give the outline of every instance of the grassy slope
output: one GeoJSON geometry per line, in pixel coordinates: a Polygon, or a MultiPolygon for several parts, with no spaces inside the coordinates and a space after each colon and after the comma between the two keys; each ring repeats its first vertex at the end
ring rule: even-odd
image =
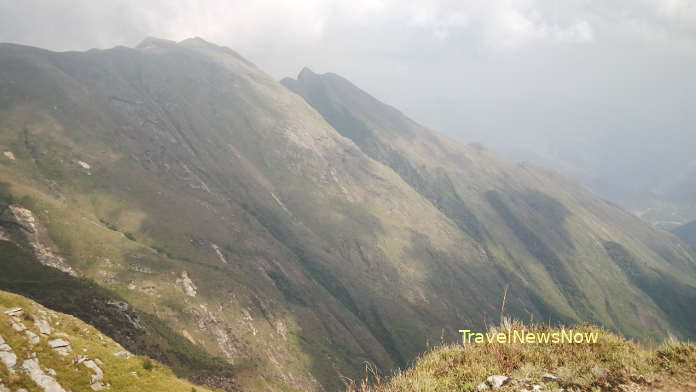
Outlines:
{"type": "Polygon", "coordinates": [[[475,240],[501,272],[499,281],[508,283],[516,299],[512,306],[518,317],[529,318],[529,313],[556,321],[593,321],[634,337],[650,335],[656,338],[671,326],[686,336],[695,336],[692,327],[696,312],[688,303],[696,300],[696,265],[693,254],[669,234],[652,228],[626,212],[600,199],[584,189],[555,174],[527,165],[516,165],[499,158],[481,146],[468,146],[448,139],[417,124],[393,108],[378,101],[336,74],[317,75],[305,68],[296,79],[285,79],[283,83],[306,99],[342,134],[352,140],[368,155],[388,165],[462,230],[475,240]],[[619,244],[635,267],[629,271],[603,243],[619,244]]]}
{"type": "MultiPolygon", "coordinates": [[[[585,324],[571,328],[575,333],[597,333],[597,343],[559,344],[548,343],[536,344],[523,343],[459,344],[438,347],[420,357],[411,367],[387,380],[371,375],[369,380],[359,383],[349,383],[348,390],[354,392],[416,392],[475,391],[477,386],[493,375],[504,375],[514,380],[499,390],[531,390],[534,385],[542,385],[546,390],[591,391],[601,390],[606,391],[622,390],[639,391],[670,390],[691,391],[695,386],[690,382],[696,374],[696,345],[683,343],[673,340],[654,348],[649,348],[618,336],[604,329],[585,324]],[[542,376],[549,373],[555,376],[555,380],[543,380],[542,376]]],[[[519,323],[511,323],[506,327],[492,328],[489,332],[513,330],[537,333],[560,333],[565,330],[540,325],[529,326],[519,323]]]]}
{"type": "MultiPolygon", "coordinates": [[[[177,378],[169,368],[146,357],[130,355],[128,359],[113,355],[124,351],[123,347],[106,337],[93,327],[73,317],[50,310],[24,297],[0,291],[0,334],[16,355],[21,367],[21,361],[31,357],[34,352],[42,367],[52,369],[58,374],[54,377],[64,389],[76,392],[85,392],[92,391],[90,384],[91,371],[83,366],[76,366],[74,361],[77,354],[86,356],[90,359],[103,361],[100,367],[104,374],[103,383],[110,385],[110,390],[123,391],[153,391],[190,392],[194,390],[209,391],[177,378]],[[15,330],[10,327],[10,317],[1,312],[20,306],[24,311],[21,322],[31,331],[40,336],[41,341],[35,345],[30,345],[24,334],[15,330]],[[61,356],[48,346],[48,339],[62,338],[71,344],[72,353],[67,356],[61,356]],[[51,325],[53,330],[50,336],[42,336],[34,322],[38,319],[46,319],[51,325]]],[[[13,389],[24,388],[31,392],[41,391],[25,372],[18,370],[13,374],[0,362],[0,378],[5,386],[13,389]]]]}
{"type": "MultiPolygon", "coordinates": [[[[627,244],[628,252],[651,256],[640,261],[671,275],[673,269],[683,272],[677,281],[687,294],[693,284],[692,260],[672,238],[657,234],[611,207],[558,178],[504,162],[487,151],[472,148],[440,149],[443,144],[457,145],[432,133],[437,149],[420,137],[412,140],[407,157],[386,163],[366,146],[342,137],[308,104],[230,50],[193,39],[178,44],[148,39],[137,49],[125,48],[79,53],[56,53],[12,45],[0,45],[0,151],[13,151],[16,161],[0,157],[0,190],[33,211],[61,252],[82,275],[129,301],[137,310],[154,315],[213,355],[222,356],[245,370],[237,378],[247,388],[267,390],[310,390],[339,388],[339,374],[356,377],[364,360],[386,369],[408,362],[433,341],[465,324],[475,326],[497,317],[499,300],[506,284],[511,284],[511,309],[519,316],[578,318],[556,283],[570,276],[596,309],[603,307],[602,322],[614,313],[628,317],[615,323],[634,335],[646,334],[645,319],[657,334],[669,329],[668,317],[631,284],[615,285],[607,282],[625,279],[619,267],[610,265],[601,239],[627,244]],[[556,282],[534,252],[556,258],[571,267],[557,272],[556,282]],[[197,287],[197,296],[188,296],[175,281],[185,271],[197,287]],[[449,165],[420,172],[428,157],[441,155],[449,158],[449,165]],[[544,246],[537,250],[517,237],[529,233],[543,233],[544,246]],[[567,187],[559,203],[529,191],[537,188],[554,192],[567,187]],[[580,269],[568,249],[583,253],[583,260],[604,260],[580,269]],[[661,248],[674,259],[670,266],[647,247],[661,248]],[[566,222],[563,207],[549,217],[546,206],[560,204],[572,212],[566,222]],[[599,281],[580,279],[590,269],[599,281]],[[401,164],[417,168],[411,179],[401,164]],[[527,186],[505,189],[515,179],[527,186]],[[561,235],[572,224],[570,241],[561,235]],[[593,215],[576,212],[593,208],[593,215]]],[[[419,127],[391,114],[392,132],[415,132],[419,127]]]]}
{"type": "Polygon", "coordinates": [[[59,54],[8,45],[0,59],[9,76],[3,85],[1,146],[16,153],[17,161],[2,161],[0,168],[6,192],[23,201],[47,227],[55,243],[79,271],[127,299],[130,303],[165,320],[175,330],[186,331],[212,354],[223,355],[235,362],[252,361],[262,376],[261,387],[309,389],[316,387],[314,376],[335,387],[337,373],[354,374],[364,359],[388,368],[418,353],[429,332],[440,333],[432,314],[447,314],[448,305],[438,305],[429,286],[427,263],[443,247],[455,248],[473,260],[479,257],[466,244],[466,239],[440,217],[438,212],[387,168],[368,159],[334,131],[306,103],[256,69],[227,52],[196,40],[179,45],[164,43],[138,50],[121,48],[102,52],[59,54]],[[185,269],[200,289],[197,298],[186,297],[173,282],[185,269]],[[221,262],[212,247],[219,246],[228,263],[221,262]],[[76,161],[89,162],[93,167],[87,172],[76,161]],[[423,246],[411,251],[414,238],[423,246]],[[400,323],[416,319],[417,325],[400,323]]]}
{"type": "Polygon", "coordinates": [[[167,364],[181,377],[199,380],[204,380],[207,375],[212,373],[231,378],[236,369],[220,358],[213,357],[179,335],[155,316],[132,309],[125,311],[109,303],[114,301],[123,302],[118,295],[88,280],[76,278],[57,270],[43,265],[34,258],[33,254],[11,242],[0,240],[0,255],[2,253],[3,273],[0,279],[0,290],[19,293],[47,307],[76,317],[99,330],[104,334],[118,341],[131,352],[152,357],[167,364]]]}

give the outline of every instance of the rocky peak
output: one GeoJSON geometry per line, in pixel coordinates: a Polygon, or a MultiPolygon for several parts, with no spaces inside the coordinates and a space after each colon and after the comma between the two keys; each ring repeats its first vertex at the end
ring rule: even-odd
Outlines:
{"type": "Polygon", "coordinates": [[[319,77],[320,76],[309,68],[304,66],[298,75],[297,80],[308,80],[319,77]]]}

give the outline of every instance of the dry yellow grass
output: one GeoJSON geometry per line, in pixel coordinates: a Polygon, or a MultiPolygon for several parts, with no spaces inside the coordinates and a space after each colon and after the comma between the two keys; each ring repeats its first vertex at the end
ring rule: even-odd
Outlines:
{"type": "MultiPolygon", "coordinates": [[[[500,391],[530,389],[533,384],[541,385],[545,390],[588,391],[604,390],[610,391],[675,390],[696,391],[696,384],[690,384],[691,380],[696,379],[696,345],[670,339],[659,347],[651,349],[623,338],[603,329],[589,325],[573,326],[574,331],[599,334],[596,343],[562,344],[544,343],[534,344],[514,342],[508,343],[457,344],[437,347],[422,356],[408,369],[397,373],[387,380],[380,377],[377,372],[368,366],[366,379],[360,382],[348,381],[347,392],[418,392],[473,391],[491,375],[503,375],[515,380],[500,389],[500,391]],[[547,373],[557,376],[554,381],[542,382],[542,376],[547,373]]],[[[492,328],[490,332],[522,330],[533,332],[560,332],[560,328],[553,328],[542,325],[527,326],[517,321],[502,327],[492,328]]]]}

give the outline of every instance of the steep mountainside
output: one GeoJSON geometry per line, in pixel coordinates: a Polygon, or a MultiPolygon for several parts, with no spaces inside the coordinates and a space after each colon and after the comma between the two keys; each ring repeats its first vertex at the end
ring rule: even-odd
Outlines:
{"type": "Polygon", "coordinates": [[[693,221],[681,226],[680,226],[673,230],[673,233],[682,239],[686,243],[696,248],[696,221],[693,221]]]}
{"type": "Polygon", "coordinates": [[[5,392],[13,391],[88,392],[106,390],[116,391],[188,392],[195,390],[207,391],[175,377],[172,371],[146,357],[137,357],[126,351],[117,343],[101,334],[98,330],[73,317],[53,311],[23,297],[0,291],[0,391],[5,392]]]}
{"type": "Polygon", "coordinates": [[[378,101],[336,74],[318,75],[305,68],[296,80],[284,79],[284,84],[304,97],[338,132],[354,141],[365,154],[390,167],[453,223],[477,243],[489,263],[517,295],[507,309],[522,315],[534,308],[546,317],[568,321],[587,320],[598,322],[634,336],[659,330],[662,318],[686,330],[696,314],[688,303],[695,298],[693,256],[671,235],[651,228],[631,215],[559,176],[527,165],[514,165],[475,145],[463,145],[422,127],[389,106],[378,101]],[[666,300],[665,295],[682,300],[666,300]]]}
{"type": "MultiPolygon", "coordinates": [[[[696,219],[696,159],[693,152],[696,147],[696,139],[690,119],[676,117],[669,123],[654,121],[651,109],[639,114],[645,118],[623,118],[612,110],[602,112],[593,111],[591,116],[574,119],[587,128],[580,130],[561,123],[532,131],[507,132],[504,136],[480,133],[467,136],[481,141],[512,158],[555,169],[587,186],[601,196],[617,203],[635,213],[645,220],[665,229],[670,229],[696,219]]],[[[676,106],[667,100],[668,106],[676,106]]]]}
{"type": "MultiPolygon", "coordinates": [[[[692,254],[673,236],[657,230],[560,177],[532,167],[514,165],[479,147],[461,145],[423,128],[338,77],[303,72],[299,80],[286,83],[310,104],[231,50],[194,38],[179,43],[149,38],[137,47],[60,53],[9,44],[0,45],[0,194],[5,201],[0,218],[2,244],[29,255],[14,260],[34,259],[123,302],[159,328],[162,355],[183,376],[197,377],[197,363],[217,363],[213,356],[224,357],[234,371],[235,382],[249,390],[336,390],[343,376],[358,378],[365,360],[386,369],[407,364],[432,341],[457,338],[458,328],[480,327],[499,318],[501,297],[507,292],[505,312],[526,319],[561,321],[592,320],[634,337],[663,336],[668,330],[683,336],[695,335],[696,265],[692,254]],[[187,356],[182,339],[209,354],[187,356]]],[[[36,288],[50,279],[44,274],[19,285],[7,280],[7,288],[48,303],[53,297],[36,288]]],[[[202,380],[212,385],[230,368],[222,365],[202,380]]],[[[103,330],[125,345],[119,336],[103,322],[103,330]]],[[[149,353],[149,341],[137,346],[149,353]]]]}

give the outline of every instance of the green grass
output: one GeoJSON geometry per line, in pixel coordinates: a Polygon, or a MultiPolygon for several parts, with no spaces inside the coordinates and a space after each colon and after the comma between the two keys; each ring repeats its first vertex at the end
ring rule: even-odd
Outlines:
{"type": "MultiPolygon", "coordinates": [[[[542,384],[542,375],[550,373],[556,376],[556,380],[546,384],[547,389],[562,388],[579,391],[602,390],[618,390],[619,386],[627,384],[646,385],[653,381],[677,385],[696,376],[696,345],[670,340],[656,348],[650,348],[625,339],[602,328],[586,324],[571,327],[576,332],[599,334],[596,343],[559,344],[547,343],[480,343],[456,344],[437,347],[418,358],[410,368],[399,372],[389,379],[384,379],[376,371],[368,368],[368,377],[359,383],[349,380],[347,390],[351,392],[427,392],[472,391],[490,375],[503,375],[516,380],[530,379],[527,383],[542,384]]],[[[510,330],[553,333],[561,331],[561,327],[551,327],[543,325],[526,325],[516,322],[495,328],[491,328],[489,332],[510,330]]],[[[501,390],[520,390],[520,384],[513,383],[501,390]]]]}
{"type": "Polygon", "coordinates": [[[223,359],[211,356],[199,347],[194,345],[173,330],[155,316],[132,309],[125,314],[114,306],[107,304],[112,300],[123,301],[118,295],[86,279],[75,278],[60,271],[42,265],[30,254],[7,241],[0,241],[0,252],[3,265],[3,274],[0,278],[0,290],[6,290],[26,296],[48,307],[77,317],[91,324],[107,335],[115,338],[133,352],[154,357],[172,366],[181,377],[195,377],[197,373],[204,372],[232,373],[235,369],[223,359]],[[138,319],[143,329],[138,328],[131,323],[128,317],[138,319]]]}
{"type": "MultiPolygon", "coordinates": [[[[203,392],[210,390],[177,378],[168,367],[147,357],[132,355],[128,358],[117,357],[113,354],[124,351],[123,347],[102,334],[98,330],[74,317],[49,310],[21,296],[0,291],[0,333],[16,354],[20,362],[35,353],[43,369],[49,368],[56,371],[56,379],[65,389],[75,392],[88,392],[92,390],[89,383],[91,372],[86,367],[75,365],[74,360],[76,354],[87,356],[89,359],[101,361],[100,367],[104,373],[103,383],[110,385],[111,390],[122,392],[150,391],[175,392],[188,392],[195,388],[203,392]],[[25,312],[22,322],[28,329],[40,336],[39,329],[34,324],[37,319],[48,319],[53,329],[51,338],[59,337],[70,342],[73,352],[67,356],[61,356],[48,346],[49,337],[42,336],[40,342],[34,346],[29,345],[23,333],[18,332],[10,327],[9,317],[1,312],[14,307],[21,307],[25,312]]],[[[25,388],[30,392],[41,392],[39,388],[25,373],[20,371],[10,374],[4,365],[0,365],[0,377],[10,389],[25,388]]]]}

